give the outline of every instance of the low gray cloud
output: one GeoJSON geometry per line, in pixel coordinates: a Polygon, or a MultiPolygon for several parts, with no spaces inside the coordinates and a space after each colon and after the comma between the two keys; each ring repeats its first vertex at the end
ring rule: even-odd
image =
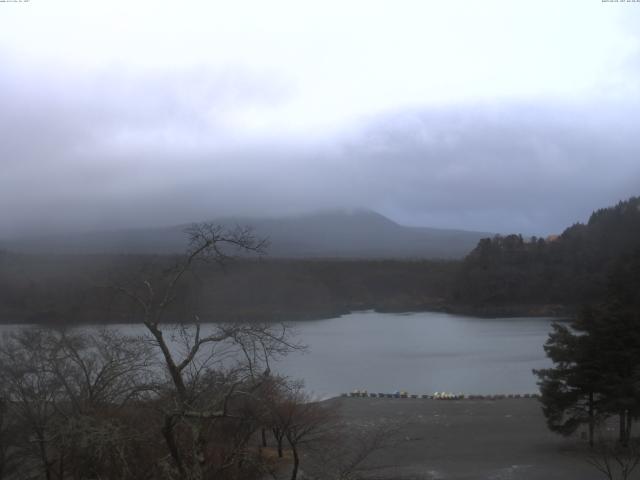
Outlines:
{"type": "Polygon", "coordinates": [[[632,127],[639,121],[636,104],[595,104],[579,106],[519,103],[487,106],[480,105],[435,111],[404,112],[381,121],[369,130],[369,134],[353,147],[353,156],[363,159],[362,169],[372,168],[378,172],[376,187],[386,198],[386,203],[380,206],[407,222],[502,231],[546,232],[557,231],[578,220],[585,220],[591,210],[637,193],[640,186],[640,144],[632,127]]]}
{"type": "Polygon", "coordinates": [[[223,215],[278,215],[333,208],[369,207],[409,224],[531,234],[555,233],[575,221],[585,220],[591,210],[640,192],[640,143],[636,131],[640,116],[637,102],[609,100],[575,103],[559,101],[477,103],[445,107],[405,109],[362,120],[341,133],[256,135],[238,128],[228,119],[245,108],[272,108],[286,101],[290,88],[285,81],[244,70],[201,70],[148,72],[141,76],[123,72],[67,79],[52,72],[49,79],[16,68],[0,77],[0,203],[0,236],[11,236],[52,231],[121,228],[171,224],[205,219],[223,215]]]}

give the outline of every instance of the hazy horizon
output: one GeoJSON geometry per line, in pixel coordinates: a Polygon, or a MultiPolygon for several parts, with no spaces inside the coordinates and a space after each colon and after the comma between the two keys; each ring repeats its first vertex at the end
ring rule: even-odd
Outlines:
{"type": "MultiPolygon", "coordinates": [[[[23,239],[53,236],[58,237],[66,237],[72,235],[94,234],[104,232],[118,232],[141,231],[172,229],[178,227],[187,227],[195,223],[213,222],[226,226],[234,225],[252,227],[252,221],[283,221],[302,219],[312,219],[316,217],[329,215],[337,217],[361,214],[370,214],[379,215],[401,227],[430,229],[446,231],[455,231],[475,233],[481,233],[489,235],[504,235],[517,234],[527,237],[532,236],[545,237],[549,235],[560,234],[567,228],[576,223],[586,223],[591,213],[584,218],[578,219],[555,232],[543,233],[520,232],[514,229],[500,231],[474,230],[466,228],[442,227],[432,225],[414,224],[407,222],[398,221],[386,215],[371,209],[362,207],[341,208],[340,207],[277,214],[253,215],[228,215],[216,217],[208,217],[192,218],[176,222],[147,224],[141,223],[129,226],[96,228],[88,227],[79,227],[67,229],[63,231],[54,230],[32,231],[15,235],[0,236],[0,240],[11,241],[23,239]]],[[[605,208],[614,204],[598,207],[605,208]]]]}

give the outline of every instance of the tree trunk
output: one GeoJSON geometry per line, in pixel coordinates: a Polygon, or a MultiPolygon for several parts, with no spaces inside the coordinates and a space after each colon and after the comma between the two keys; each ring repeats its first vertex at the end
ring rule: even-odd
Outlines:
{"type": "Polygon", "coordinates": [[[163,332],[154,324],[146,321],[144,323],[147,328],[152,334],[156,340],[165,360],[165,365],[171,377],[175,387],[179,402],[181,407],[184,407],[187,399],[187,391],[181,373],[172,356],[169,348],[163,336],[163,332]]]}
{"type": "Polygon", "coordinates": [[[198,478],[204,478],[207,470],[206,466],[205,449],[206,444],[206,440],[203,434],[204,430],[197,425],[193,426],[192,424],[191,429],[193,435],[195,428],[197,432],[195,443],[194,454],[195,458],[199,465],[198,472],[198,478]]]}
{"type": "Polygon", "coordinates": [[[170,452],[171,456],[175,462],[179,472],[181,476],[186,477],[186,473],[183,466],[180,455],[178,450],[173,433],[173,419],[169,416],[165,416],[165,420],[164,424],[162,428],[162,433],[165,439],[165,441],[170,452]]]}
{"type": "Polygon", "coordinates": [[[64,456],[62,455],[60,455],[59,462],[58,474],[58,478],[62,479],[66,478],[64,476],[64,456]]]}
{"type": "Polygon", "coordinates": [[[292,480],[296,480],[298,472],[299,464],[299,458],[297,449],[295,445],[291,444],[294,461],[292,474],[291,479],[292,480]]]}
{"type": "Polygon", "coordinates": [[[627,426],[626,415],[626,410],[620,410],[619,415],[619,442],[622,446],[626,446],[628,442],[627,441],[626,424],[627,426]]]}
{"type": "Polygon", "coordinates": [[[283,446],[284,434],[279,431],[281,430],[274,428],[272,431],[277,442],[278,457],[281,458],[283,457],[283,446]]]}
{"type": "Polygon", "coordinates": [[[595,424],[594,401],[594,397],[591,391],[589,394],[589,413],[588,411],[589,419],[589,445],[592,449],[594,445],[594,434],[595,424]]]}
{"type": "Polygon", "coordinates": [[[41,458],[43,464],[45,476],[45,480],[51,480],[51,466],[47,458],[47,455],[44,436],[42,434],[38,434],[38,441],[41,458]]]}
{"type": "Polygon", "coordinates": [[[262,445],[263,447],[267,447],[266,433],[266,429],[264,428],[261,429],[262,445]]]}

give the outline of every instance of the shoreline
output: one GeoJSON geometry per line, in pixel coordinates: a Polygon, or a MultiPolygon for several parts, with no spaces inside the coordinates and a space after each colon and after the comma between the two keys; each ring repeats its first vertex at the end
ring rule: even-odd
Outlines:
{"type": "Polygon", "coordinates": [[[539,393],[496,394],[458,394],[446,392],[436,392],[433,394],[413,394],[406,392],[382,393],[370,393],[365,390],[363,391],[356,391],[348,393],[342,393],[334,398],[352,398],[375,399],[393,399],[431,400],[442,401],[467,400],[494,400],[517,399],[537,399],[541,397],[539,393]]]}
{"type": "MultiPolygon", "coordinates": [[[[370,311],[383,314],[438,313],[466,316],[484,319],[497,318],[511,318],[542,317],[553,318],[559,321],[569,320],[575,315],[576,307],[556,304],[547,304],[484,306],[461,305],[441,303],[435,304],[414,304],[401,306],[395,305],[360,305],[349,308],[341,308],[329,311],[319,312],[293,312],[287,313],[276,320],[274,315],[247,315],[245,319],[239,320],[237,316],[230,320],[225,318],[217,322],[277,323],[322,321],[337,318],[342,316],[364,311],[370,311]]],[[[120,320],[111,322],[84,322],[80,321],[62,322],[58,320],[44,319],[40,317],[39,319],[27,318],[16,321],[0,318],[0,325],[23,325],[60,327],[75,326],[133,325],[141,322],[133,321],[128,322],[120,320]]],[[[218,323],[212,320],[200,323],[218,323]]],[[[162,323],[179,323],[168,320],[162,323]]]]}

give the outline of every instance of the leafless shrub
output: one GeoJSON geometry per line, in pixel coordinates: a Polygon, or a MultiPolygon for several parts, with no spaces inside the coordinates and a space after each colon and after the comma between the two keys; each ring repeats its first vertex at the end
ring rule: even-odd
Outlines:
{"type": "Polygon", "coordinates": [[[381,465],[375,462],[375,457],[378,452],[395,448],[404,441],[400,436],[402,425],[396,422],[360,425],[352,423],[345,423],[341,421],[332,428],[331,436],[327,438],[325,442],[312,445],[307,454],[310,458],[310,468],[304,472],[317,480],[357,480],[365,478],[371,478],[377,471],[389,468],[389,465],[381,465]]]}
{"type": "Polygon", "coordinates": [[[594,447],[587,458],[587,462],[604,475],[608,480],[628,480],[640,462],[640,445],[637,440],[630,440],[627,445],[623,445],[618,442],[611,440],[600,440],[594,447]]]}

